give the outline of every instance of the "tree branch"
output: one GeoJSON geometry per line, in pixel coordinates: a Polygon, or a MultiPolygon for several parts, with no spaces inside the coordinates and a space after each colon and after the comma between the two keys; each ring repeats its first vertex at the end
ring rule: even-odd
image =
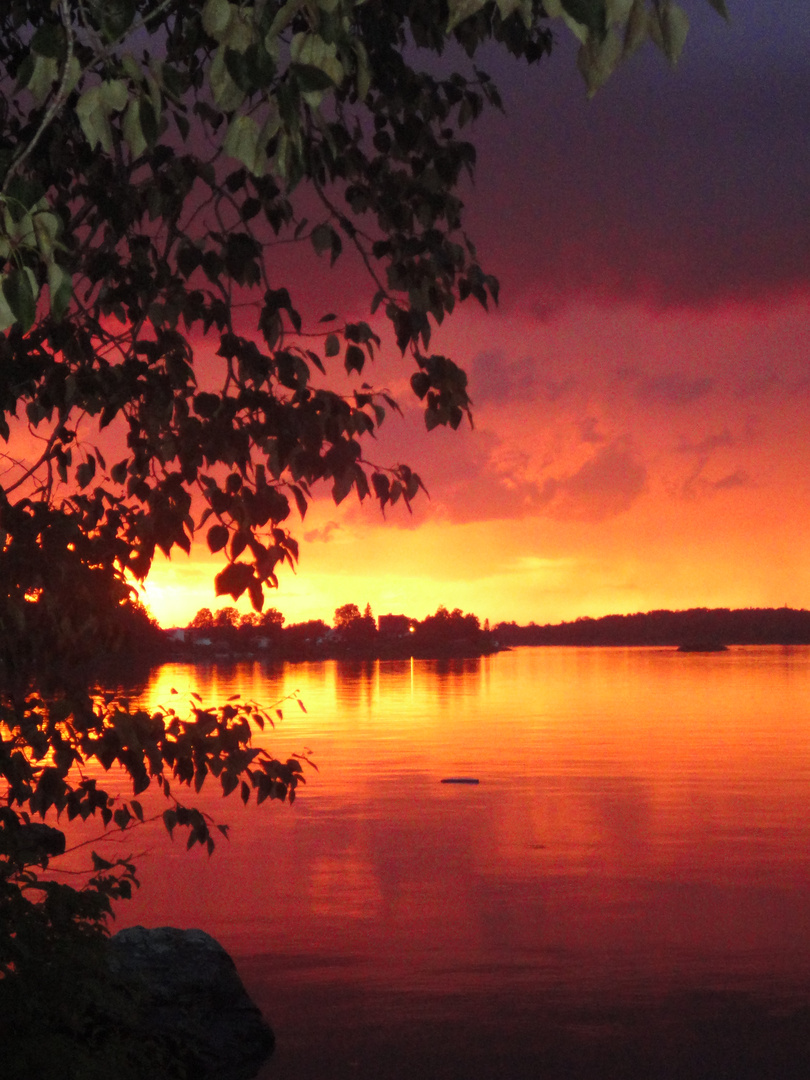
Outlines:
{"type": "Polygon", "coordinates": [[[59,7],[60,17],[67,36],[67,52],[59,87],[38,128],[31,141],[25,146],[20,154],[11,164],[5,176],[0,195],[5,193],[11,180],[16,174],[35,148],[42,136],[64,104],[68,96],[67,87],[70,65],[74,55],[74,38],[71,30],[69,0],[59,0],[59,7]]]}

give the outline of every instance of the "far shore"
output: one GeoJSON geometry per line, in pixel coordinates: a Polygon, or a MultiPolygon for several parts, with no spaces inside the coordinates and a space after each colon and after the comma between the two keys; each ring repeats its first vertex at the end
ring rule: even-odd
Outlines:
{"type": "Polygon", "coordinates": [[[161,658],[161,662],[182,662],[205,663],[213,661],[261,660],[266,662],[293,663],[334,660],[340,661],[371,662],[379,660],[392,661],[462,659],[475,659],[510,649],[494,641],[484,643],[456,642],[419,647],[407,642],[372,643],[368,645],[314,644],[300,648],[286,648],[246,643],[233,646],[172,643],[161,658]]]}

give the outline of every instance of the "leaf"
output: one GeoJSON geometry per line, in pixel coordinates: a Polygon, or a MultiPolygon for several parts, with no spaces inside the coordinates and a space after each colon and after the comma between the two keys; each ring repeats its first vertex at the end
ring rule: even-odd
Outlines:
{"type": "Polygon", "coordinates": [[[293,494],[300,517],[303,519],[306,514],[308,506],[306,497],[304,493],[298,485],[291,485],[291,490],[293,494]]]}
{"type": "Polygon", "coordinates": [[[626,23],[636,0],[605,0],[605,19],[607,26],[614,25],[622,25],[626,23]]]}
{"type": "Polygon", "coordinates": [[[577,59],[578,65],[588,87],[589,97],[593,95],[605,82],[613,72],[621,59],[624,51],[624,46],[614,31],[610,30],[601,40],[592,38],[580,47],[577,59]]]}
{"type": "Polygon", "coordinates": [[[73,295],[71,275],[56,262],[50,262],[48,266],[48,279],[50,298],[50,308],[52,316],[57,322],[63,319],[69,308],[73,295]]]}
{"type": "Polygon", "coordinates": [[[229,73],[225,58],[225,46],[220,46],[215,55],[209,70],[209,83],[213,96],[215,105],[225,112],[230,112],[239,108],[245,97],[244,91],[239,88],[229,73]]]}
{"type": "Polygon", "coordinates": [[[117,0],[113,3],[105,2],[93,4],[94,14],[100,15],[100,24],[103,37],[106,43],[111,44],[123,35],[130,27],[135,16],[135,0],[117,0]]]}
{"type": "Polygon", "coordinates": [[[339,505],[351,491],[354,484],[355,475],[351,469],[347,468],[335,476],[332,489],[332,496],[336,505],[339,505]]]}
{"type": "Polygon", "coordinates": [[[729,15],[725,0],[708,0],[708,1],[712,8],[720,14],[723,18],[727,20],[729,19],[729,15]]]}
{"type": "MultiPolygon", "coordinates": [[[[264,594],[261,583],[257,578],[253,577],[248,584],[247,588],[252,607],[254,611],[259,612],[263,611],[264,599],[264,594]]],[[[275,575],[267,575],[270,577],[275,575]]]]}
{"type": "Polygon", "coordinates": [[[99,856],[95,851],[91,851],[91,857],[94,871],[99,872],[105,870],[113,870],[114,864],[99,856]]]}
{"type": "Polygon", "coordinates": [[[27,88],[31,93],[37,105],[41,106],[47,99],[52,89],[53,85],[59,77],[59,68],[55,58],[36,53],[33,60],[33,69],[27,83],[27,88]]]}
{"type": "Polygon", "coordinates": [[[331,250],[333,229],[327,224],[319,224],[313,230],[310,237],[312,244],[316,254],[320,255],[327,250],[331,250]]]}
{"type": "Polygon", "coordinates": [[[356,70],[355,79],[357,98],[361,103],[367,98],[371,85],[372,77],[367,50],[359,38],[353,38],[352,45],[356,61],[356,70]]]}
{"type": "Polygon", "coordinates": [[[660,12],[664,51],[672,67],[676,66],[680,57],[689,29],[689,19],[685,11],[674,3],[667,3],[660,12]]]}
{"type": "Polygon", "coordinates": [[[140,117],[141,102],[137,99],[132,99],[127,107],[122,124],[122,131],[126,142],[134,159],[140,157],[147,148],[147,141],[144,135],[140,117]]]}
{"type": "Polygon", "coordinates": [[[2,292],[11,312],[23,331],[28,331],[33,324],[36,313],[36,300],[35,281],[29,268],[14,268],[2,281],[2,292]]]}
{"type": "Polygon", "coordinates": [[[345,76],[344,68],[337,54],[337,45],[333,42],[328,42],[316,33],[298,33],[293,37],[290,47],[290,55],[294,64],[309,71],[316,71],[322,73],[326,80],[325,84],[308,73],[304,88],[315,90],[326,89],[331,85],[340,86],[345,76]]]}
{"type": "Polygon", "coordinates": [[[225,567],[215,578],[215,591],[217,596],[229,595],[238,600],[248,588],[254,577],[253,569],[248,563],[234,562],[225,567]]]}
{"type": "Polygon", "coordinates": [[[388,501],[390,488],[390,481],[385,475],[378,472],[374,472],[371,478],[375,494],[382,506],[388,501]]]}
{"type": "Polygon", "coordinates": [[[446,33],[449,34],[463,21],[475,15],[485,6],[486,0],[449,0],[448,5],[449,18],[446,28],[446,33]]]}
{"type": "Polygon", "coordinates": [[[110,153],[112,149],[112,134],[107,111],[103,104],[101,96],[101,87],[93,86],[83,93],[76,104],[76,113],[86,139],[93,150],[99,144],[106,153],[110,153]]]}
{"type": "Polygon", "coordinates": [[[213,553],[220,551],[226,546],[229,536],[229,531],[224,525],[218,524],[214,524],[208,531],[206,539],[209,550],[213,553]]]}
{"type": "Polygon", "coordinates": [[[64,27],[59,23],[47,22],[40,25],[31,39],[30,47],[33,52],[44,57],[48,57],[61,61],[65,60],[66,50],[66,39],[64,27]]]}
{"type": "Polygon", "coordinates": [[[79,488],[83,489],[91,482],[95,475],[96,469],[96,462],[94,457],[90,455],[87,460],[79,465],[76,470],[76,481],[79,488]]]}
{"type": "Polygon", "coordinates": [[[207,34],[218,42],[223,40],[232,16],[232,5],[226,0],[207,0],[202,13],[202,20],[203,28],[207,34]]]}
{"type": "Polygon", "coordinates": [[[586,43],[589,36],[589,32],[587,26],[579,21],[567,10],[568,5],[561,0],[544,0],[543,6],[549,18],[561,18],[582,44],[586,43]]]}
{"type": "MultiPolygon", "coordinates": [[[[5,277],[0,277],[0,332],[4,331],[14,325],[16,321],[15,317],[5,298],[3,287],[5,281],[5,277]]],[[[5,432],[2,437],[7,441],[9,435],[5,432]]]]}
{"type": "Polygon", "coordinates": [[[100,100],[103,106],[109,113],[122,111],[126,107],[128,100],[128,95],[125,83],[121,80],[116,79],[107,81],[100,83],[99,92],[100,100]]]}
{"type": "Polygon", "coordinates": [[[646,0],[635,0],[627,20],[624,37],[624,55],[627,56],[633,53],[647,39],[649,32],[649,23],[646,0]]]}
{"type": "Polygon", "coordinates": [[[346,350],[344,363],[347,373],[354,371],[361,373],[364,366],[366,357],[364,352],[358,345],[349,345],[346,350]]]}
{"type": "Polygon", "coordinates": [[[264,145],[260,142],[258,125],[251,115],[237,114],[231,122],[223,144],[225,152],[240,161],[255,176],[262,176],[266,170],[267,160],[264,150],[264,145]]]}
{"type": "Polygon", "coordinates": [[[248,544],[248,537],[246,533],[242,531],[235,532],[231,541],[230,556],[233,563],[244,552],[248,544]]]}

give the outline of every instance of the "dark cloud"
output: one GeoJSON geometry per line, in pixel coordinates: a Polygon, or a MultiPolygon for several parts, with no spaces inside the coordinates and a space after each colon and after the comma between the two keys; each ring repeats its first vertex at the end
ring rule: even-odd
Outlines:
{"type": "Polygon", "coordinates": [[[730,473],[713,480],[704,476],[705,460],[696,468],[683,484],[681,490],[681,497],[690,500],[709,497],[719,492],[743,488],[752,488],[756,486],[748,472],[739,468],[730,473]]]}
{"type": "Polygon", "coordinates": [[[513,361],[506,359],[502,353],[495,351],[477,353],[468,368],[470,394],[475,405],[494,404],[502,405],[508,403],[540,399],[555,402],[569,392],[577,384],[572,377],[559,380],[543,376],[540,372],[538,363],[534,358],[526,357],[513,361]]]}
{"type": "Polygon", "coordinates": [[[342,527],[337,521],[330,520],[321,528],[308,531],[304,533],[304,540],[307,542],[314,542],[327,543],[331,541],[334,533],[341,531],[342,527]]]}
{"type": "Polygon", "coordinates": [[[681,406],[690,404],[706,396],[712,390],[713,382],[708,376],[695,378],[673,372],[654,376],[643,376],[639,382],[636,393],[639,400],[646,403],[681,406]]]}
{"type": "Polygon", "coordinates": [[[675,448],[677,453],[704,456],[710,455],[717,450],[733,447],[736,442],[729,429],[725,428],[717,433],[708,435],[697,441],[682,439],[675,448]]]}
{"type": "Polygon", "coordinates": [[[752,479],[747,471],[739,467],[715,479],[708,478],[705,474],[718,453],[743,447],[750,446],[752,437],[751,429],[747,427],[740,435],[736,437],[727,427],[698,439],[681,439],[675,447],[675,453],[694,460],[688,476],[673,493],[679,493],[683,498],[692,499],[709,496],[717,492],[737,488],[754,486],[752,479]]]}
{"type": "Polygon", "coordinates": [[[505,520],[530,516],[542,502],[538,484],[527,475],[530,460],[527,455],[514,451],[502,457],[503,442],[491,432],[476,431],[473,437],[452,433],[454,444],[453,453],[436,458],[431,469],[431,488],[433,495],[433,511],[457,523],[474,521],[505,520]]]}
{"type": "Polygon", "coordinates": [[[574,473],[562,477],[548,478],[541,492],[541,503],[545,504],[545,512],[556,518],[598,522],[614,517],[628,510],[644,491],[647,484],[647,471],[626,440],[620,439],[598,451],[574,473]]]}
{"type": "Polygon", "coordinates": [[[586,443],[597,444],[605,442],[606,438],[598,429],[599,423],[596,418],[589,416],[580,420],[578,423],[581,441],[586,443]]]}
{"type": "Polygon", "coordinates": [[[559,300],[585,294],[604,299],[641,300],[657,307],[703,307],[731,301],[747,302],[806,289],[810,284],[810,145],[807,133],[810,68],[796,38],[807,44],[809,22],[802,6],[783,0],[772,5],[737,5],[731,25],[713,26],[713,12],[694,20],[693,37],[676,72],[668,71],[653,49],[635,58],[591,101],[585,100],[567,49],[518,81],[516,71],[504,68],[508,118],[500,128],[490,121],[481,154],[473,227],[482,257],[502,277],[505,298],[520,294],[529,282],[536,284],[543,315],[559,300]]]}
{"type": "Polygon", "coordinates": [[[752,487],[753,483],[750,476],[745,470],[738,469],[733,472],[715,481],[711,482],[711,487],[715,490],[726,490],[741,487],[752,487]]]}

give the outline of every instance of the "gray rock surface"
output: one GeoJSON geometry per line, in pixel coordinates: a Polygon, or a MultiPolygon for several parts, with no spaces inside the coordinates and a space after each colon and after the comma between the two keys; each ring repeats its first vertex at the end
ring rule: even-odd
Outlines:
{"type": "Polygon", "coordinates": [[[109,942],[108,964],[113,980],[131,994],[144,1035],[164,1039],[179,1050],[195,1080],[252,1080],[274,1048],[274,1034],[245,990],[231,957],[216,940],[202,930],[167,927],[149,929],[139,926],[119,931],[109,942]]]}

